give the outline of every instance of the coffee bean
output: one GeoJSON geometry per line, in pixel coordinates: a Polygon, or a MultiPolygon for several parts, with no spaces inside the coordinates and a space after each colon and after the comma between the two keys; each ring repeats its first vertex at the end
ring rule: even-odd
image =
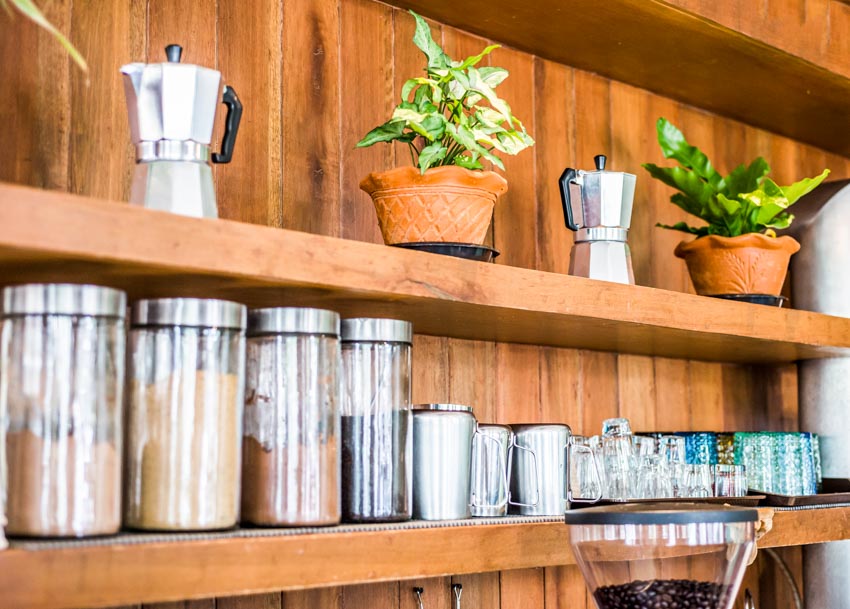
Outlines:
{"type": "Polygon", "coordinates": [[[724,591],[721,585],[710,582],[703,582],[692,580],[655,580],[649,581],[638,580],[623,584],[599,587],[593,592],[600,609],[714,609],[718,607],[724,591]]]}

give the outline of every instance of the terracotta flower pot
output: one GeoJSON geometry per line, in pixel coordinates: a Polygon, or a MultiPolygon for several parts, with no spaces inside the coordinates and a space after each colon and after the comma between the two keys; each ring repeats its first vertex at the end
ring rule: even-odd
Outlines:
{"type": "Polygon", "coordinates": [[[416,167],[403,167],[383,172],[369,174],[360,184],[360,188],[372,196],[385,244],[431,241],[456,242],[482,244],[486,236],[496,199],[507,190],[507,182],[502,176],[490,171],[474,171],[456,166],[430,168],[423,176],[416,167]]]}
{"type": "Polygon", "coordinates": [[[756,294],[779,295],[787,273],[790,257],[800,249],[800,244],[790,236],[772,237],[753,233],[730,238],[712,235],[701,237],[689,242],[682,242],[675,248],[675,255],[685,260],[693,283],[697,293],[703,295],[756,294]]]}

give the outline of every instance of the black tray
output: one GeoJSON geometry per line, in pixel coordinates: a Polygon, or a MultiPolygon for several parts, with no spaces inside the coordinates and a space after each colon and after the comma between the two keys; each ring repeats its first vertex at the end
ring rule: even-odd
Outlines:
{"type": "Polygon", "coordinates": [[[828,505],[850,503],[850,479],[824,478],[821,494],[796,496],[767,493],[762,491],[750,491],[764,495],[762,505],[777,507],[788,507],[828,505]]]}
{"type": "Polygon", "coordinates": [[[761,294],[726,294],[724,295],[712,295],[712,297],[749,303],[770,306],[781,307],[787,302],[788,298],[784,296],[769,295],[761,294]]]}
{"type": "Polygon", "coordinates": [[[679,498],[641,499],[634,499],[621,501],[609,500],[600,500],[594,503],[576,502],[570,502],[570,509],[579,509],[583,507],[591,507],[611,505],[630,504],[680,503],[717,504],[725,504],[746,507],[754,507],[765,499],[765,495],[756,494],[752,494],[741,497],[716,497],[694,498],[683,497],[679,498]]]}
{"type": "Polygon", "coordinates": [[[497,250],[489,246],[474,244],[450,242],[413,242],[393,244],[397,247],[462,258],[484,262],[490,262],[501,253],[497,250]]]}

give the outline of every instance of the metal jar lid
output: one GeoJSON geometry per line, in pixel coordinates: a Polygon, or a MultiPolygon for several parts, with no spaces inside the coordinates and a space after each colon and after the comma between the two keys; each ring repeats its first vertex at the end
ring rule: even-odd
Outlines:
{"type": "Polygon", "coordinates": [[[453,412],[460,412],[472,414],[473,410],[472,406],[443,403],[431,403],[429,404],[416,404],[412,406],[412,411],[430,411],[453,412]]]}
{"type": "Polygon", "coordinates": [[[113,317],[122,319],[126,317],[126,295],[123,291],[111,288],[93,285],[59,284],[27,284],[7,287],[2,290],[2,308],[0,314],[4,316],[27,315],[76,315],[113,317]]]}
{"type": "Polygon", "coordinates": [[[131,315],[131,325],[135,327],[142,326],[177,326],[221,328],[239,330],[244,330],[246,325],[247,309],[244,305],[226,300],[187,298],[161,298],[141,300],[133,304],[131,315]]]}
{"type": "Polygon", "coordinates": [[[341,338],[343,342],[396,342],[412,344],[413,332],[412,323],[403,320],[380,318],[351,318],[342,320],[341,327],[341,338]]]}
{"type": "Polygon", "coordinates": [[[758,513],[756,509],[727,506],[687,503],[665,503],[663,504],[624,504],[569,511],[565,514],[565,522],[569,525],[623,525],[627,524],[642,525],[689,524],[700,523],[742,523],[758,521],[758,513]]]}
{"type": "Polygon", "coordinates": [[[267,334],[314,334],[329,335],[338,337],[340,333],[340,317],[338,313],[328,310],[313,308],[285,307],[275,307],[250,310],[248,314],[248,334],[252,336],[267,334]]]}

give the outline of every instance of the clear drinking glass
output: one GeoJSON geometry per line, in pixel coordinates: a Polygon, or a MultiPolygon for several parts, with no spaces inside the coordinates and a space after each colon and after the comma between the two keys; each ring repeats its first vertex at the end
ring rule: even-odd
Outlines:
{"type": "Polygon", "coordinates": [[[63,284],[33,284],[5,288],[2,293],[2,323],[0,327],[0,411],[4,412],[5,456],[7,460],[7,533],[26,536],[75,537],[116,533],[119,529],[121,516],[122,403],[124,383],[126,294],[106,287],[63,284]]]}
{"type": "Polygon", "coordinates": [[[569,500],[576,502],[594,502],[600,500],[603,492],[599,466],[589,439],[583,436],[572,435],[570,439],[570,457],[569,461],[570,473],[570,495],[569,500]]]}
{"type": "Polygon", "coordinates": [[[817,466],[814,451],[815,443],[815,439],[813,434],[806,432],[799,433],[800,453],[801,461],[800,465],[801,487],[801,494],[806,495],[818,494],[817,466]]]}
{"type": "Polygon", "coordinates": [[[745,466],[735,465],[717,464],[714,468],[714,495],[720,497],[737,497],[746,496],[747,492],[745,466]]]}
{"type": "Polygon", "coordinates": [[[712,466],[707,464],[688,464],[687,487],[687,497],[694,498],[705,498],[713,496],[712,466]]]}
{"type": "Polygon", "coordinates": [[[657,454],[658,452],[658,443],[655,438],[649,436],[637,435],[633,435],[632,440],[636,456],[640,457],[657,454]]]}
{"type": "Polygon", "coordinates": [[[635,494],[635,498],[642,499],[651,499],[668,498],[673,497],[673,488],[667,465],[660,455],[651,454],[640,457],[640,466],[638,474],[637,489],[635,494]]]}
{"type": "Polygon", "coordinates": [[[686,478],[687,472],[685,468],[686,460],[686,446],[684,437],[672,435],[664,435],[659,438],[659,452],[667,467],[667,473],[670,478],[672,493],[671,497],[678,497],[683,496],[686,486],[686,478]]]}
{"type": "Polygon", "coordinates": [[[822,482],[823,480],[821,459],[820,442],[818,434],[813,433],[811,439],[814,465],[815,469],[816,491],[819,494],[822,490],[822,482]]]}
{"type": "Polygon", "coordinates": [[[745,466],[747,476],[748,488],[768,492],[773,492],[773,444],[769,436],[762,434],[750,432],[736,432],[735,437],[735,464],[745,466]]]}
{"type": "Polygon", "coordinates": [[[321,309],[280,307],[252,310],[248,317],[247,362],[243,440],[242,493],[242,520],[258,525],[297,526],[331,525],[340,522],[339,379],[340,345],[339,340],[340,322],[338,313],[321,309]]]}
{"type": "Polygon", "coordinates": [[[412,323],[391,319],[356,318],[343,320],[341,329],[342,351],[342,520],[358,522],[400,521],[409,519],[412,513],[413,455],[413,438],[411,392],[411,363],[412,323]]]}
{"type": "Polygon", "coordinates": [[[718,462],[717,445],[717,434],[712,432],[684,432],[678,435],[684,436],[686,443],[686,462],[689,464],[704,464],[713,465],[718,462]]]}
{"type": "Polygon", "coordinates": [[[628,420],[623,418],[604,420],[602,445],[606,486],[606,498],[613,500],[624,500],[634,497],[637,471],[637,465],[633,447],[631,430],[628,420]]]}
{"type": "Polygon", "coordinates": [[[211,530],[233,527],[238,519],[240,500],[241,456],[244,395],[246,307],[240,304],[221,300],[185,298],[141,300],[132,306],[127,413],[128,424],[124,513],[126,526],[154,530],[211,530]]]}

